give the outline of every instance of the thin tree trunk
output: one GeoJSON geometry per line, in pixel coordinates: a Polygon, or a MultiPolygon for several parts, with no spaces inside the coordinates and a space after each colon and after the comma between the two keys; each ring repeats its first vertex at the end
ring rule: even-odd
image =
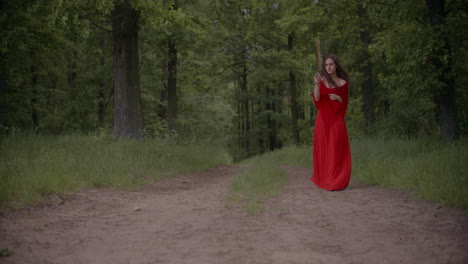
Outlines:
{"type": "MultiPolygon", "coordinates": [[[[266,106],[263,104],[262,100],[254,100],[251,105],[257,105],[257,111],[252,111],[253,119],[253,124],[252,131],[255,131],[254,136],[256,139],[258,147],[253,149],[252,154],[253,155],[261,154],[265,152],[265,148],[268,144],[268,135],[269,131],[268,131],[267,118],[261,113],[266,110],[266,106]]],[[[259,93],[262,91],[258,91],[259,93]]]]}
{"type": "MultiPolygon", "coordinates": [[[[4,99],[3,95],[7,92],[7,84],[3,69],[4,69],[4,64],[3,55],[0,51],[0,97],[1,95],[4,99]]],[[[0,119],[3,121],[0,124],[5,128],[3,129],[8,128],[9,124],[8,125],[8,120],[3,116],[8,112],[7,108],[8,109],[6,104],[1,103],[0,106],[0,119]]],[[[1,100],[1,102],[6,102],[3,100],[1,100]]],[[[0,4],[1,8],[2,4],[0,4]]]]}
{"type": "Polygon", "coordinates": [[[162,87],[164,88],[159,91],[159,95],[160,99],[159,100],[159,104],[157,110],[157,114],[161,120],[167,120],[167,93],[168,89],[167,84],[168,77],[167,79],[168,71],[168,63],[169,62],[165,61],[162,64],[162,74],[163,72],[162,79],[162,87]]]}
{"type": "Polygon", "coordinates": [[[177,108],[177,52],[176,45],[172,37],[170,37],[168,43],[168,53],[169,57],[168,64],[168,71],[167,94],[167,112],[168,130],[176,130],[177,108]]]}
{"type": "Polygon", "coordinates": [[[39,123],[38,102],[38,75],[37,70],[35,65],[32,65],[30,69],[31,73],[31,85],[32,89],[31,102],[31,113],[33,128],[33,129],[37,134],[39,131],[39,123]]]}
{"type": "Polygon", "coordinates": [[[142,137],[143,121],[141,106],[138,43],[138,14],[132,7],[129,0],[115,1],[115,7],[112,13],[113,41],[114,51],[113,49],[114,71],[114,121],[113,134],[114,138],[124,138],[139,139],[142,137]]]}
{"type": "MultiPolygon", "coordinates": [[[[294,71],[295,70],[290,70],[289,75],[289,80],[290,84],[289,88],[290,92],[290,101],[291,113],[292,129],[294,141],[295,144],[298,145],[300,141],[299,135],[298,124],[298,105],[297,100],[296,79],[294,71]]],[[[294,35],[293,33],[289,33],[288,36],[288,49],[292,57],[294,35]]]]}
{"type": "Polygon", "coordinates": [[[438,69],[442,69],[439,74],[438,78],[444,85],[438,89],[435,96],[435,100],[438,106],[439,122],[442,137],[447,143],[457,139],[458,135],[456,103],[456,98],[455,83],[454,79],[450,73],[452,65],[451,56],[451,49],[449,37],[446,31],[446,21],[445,0],[426,0],[426,5],[428,13],[430,24],[433,29],[437,34],[438,40],[443,43],[441,47],[434,51],[434,57],[433,62],[438,69]],[[444,63],[441,59],[448,54],[448,62],[444,63]]]}
{"type": "Polygon", "coordinates": [[[252,154],[251,153],[251,149],[249,137],[250,131],[250,117],[249,104],[247,80],[247,67],[246,62],[244,62],[243,67],[242,79],[241,86],[241,96],[243,112],[244,126],[244,135],[245,149],[248,155],[252,154]]]}
{"type": "MultiPolygon", "coordinates": [[[[78,105],[80,104],[79,99],[80,101],[79,95],[78,97],[79,92],[77,88],[76,81],[78,73],[77,72],[77,67],[76,63],[78,55],[76,50],[75,50],[68,54],[67,55],[67,80],[69,91],[69,103],[70,109],[67,117],[69,120],[80,121],[78,105]]],[[[78,43],[76,35],[72,35],[71,40],[75,46],[78,43]]]]}
{"type": "MultiPolygon", "coordinates": [[[[167,93],[166,91],[167,97],[167,113],[166,118],[167,116],[168,127],[169,131],[175,130],[177,129],[176,125],[177,117],[177,54],[177,50],[176,43],[173,36],[168,36],[168,66],[167,93]]],[[[178,6],[177,0],[173,1],[171,9],[177,10],[178,6]]]]}
{"type": "Polygon", "coordinates": [[[268,139],[269,145],[269,150],[273,151],[273,150],[277,149],[279,144],[278,145],[276,118],[274,118],[274,114],[276,113],[276,105],[275,101],[276,101],[274,89],[267,87],[266,90],[266,96],[267,94],[266,101],[266,110],[269,112],[267,116],[268,139]]]}
{"type": "Polygon", "coordinates": [[[368,25],[369,25],[366,9],[360,4],[358,8],[358,15],[360,19],[361,27],[360,35],[360,39],[363,45],[361,55],[361,66],[360,71],[363,75],[364,80],[362,85],[361,90],[363,101],[363,110],[365,121],[366,133],[371,134],[375,118],[374,109],[374,103],[372,75],[372,71],[371,56],[368,51],[368,47],[371,43],[371,38],[369,29],[368,25]]]}
{"type": "Polygon", "coordinates": [[[316,52],[317,66],[319,73],[322,69],[322,62],[321,47],[320,40],[317,40],[316,45],[316,52]]]}
{"type": "Polygon", "coordinates": [[[49,72],[50,84],[49,89],[50,89],[47,94],[46,103],[47,112],[50,113],[55,107],[55,98],[57,83],[57,79],[55,75],[50,73],[49,72]]]}
{"type": "MultiPolygon", "coordinates": [[[[98,94],[98,126],[100,127],[104,127],[105,117],[106,100],[105,95],[105,80],[104,76],[101,76],[101,79],[99,83],[98,94]]],[[[106,48],[106,43],[104,33],[101,33],[100,38],[100,47],[103,52],[106,48]]],[[[105,67],[105,63],[106,63],[104,54],[103,54],[100,59],[100,63],[101,67],[105,67]]]]}
{"type": "MultiPolygon", "coordinates": [[[[317,111],[312,101],[312,98],[309,99],[311,99],[308,104],[308,111],[310,126],[314,126],[315,114],[316,116],[317,111]]],[[[321,44],[320,40],[317,40],[316,44],[316,51],[317,67],[319,73],[322,69],[322,61],[321,44]]],[[[312,93],[313,92],[309,93],[312,94],[312,93]]]]}
{"type": "MultiPolygon", "coordinates": [[[[241,98],[239,89],[235,83],[234,85],[235,89],[235,93],[237,112],[237,117],[236,121],[237,129],[237,142],[238,150],[242,150],[244,149],[243,142],[243,128],[242,115],[242,111],[241,98]]],[[[242,155],[241,156],[239,152],[239,156],[235,157],[237,161],[238,160],[240,159],[242,155]]]]}
{"type": "MultiPolygon", "coordinates": [[[[277,113],[282,113],[283,111],[283,101],[284,95],[283,82],[279,81],[277,86],[276,87],[275,99],[274,108],[274,112],[277,113]]],[[[279,131],[281,131],[282,125],[282,121],[281,123],[277,117],[275,120],[275,134],[277,138],[277,148],[282,148],[283,144],[280,137],[279,136],[279,131]]]]}

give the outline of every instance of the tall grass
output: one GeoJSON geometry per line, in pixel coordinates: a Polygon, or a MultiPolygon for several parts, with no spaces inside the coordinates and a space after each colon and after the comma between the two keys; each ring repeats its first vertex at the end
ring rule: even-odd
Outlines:
{"type": "Polygon", "coordinates": [[[447,145],[436,140],[420,139],[390,139],[386,140],[378,139],[366,139],[352,142],[353,174],[352,178],[372,184],[410,191],[420,198],[432,200],[447,205],[468,208],[468,139],[463,139],[455,144],[447,145]]]}
{"type": "Polygon", "coordinates": [[[227,152],[221,147],[209,145],[188,144],[182,146],[158,140],[146,140],[141,142],[129,141],[117,141],[110,139],[86,136],[32,136],[3,138],[0,142],[0,207],[9,206],[21,207],[26,204],[38,201],[41,197],[53,193],[64,194],[78,189],[99,186],[104,186],[120,188],[134,188],[151,181],[179,173],[203,170],[222,164],[229,164],[231,160],[227,152]]]}
{"type": "MultiPolygon", "coordinates": [[[[363,138],[351,140],[352,164],[352,180],[408,191],[423,199],[432,200],[445,205],[468,208],[468,139],[462,139],[454,144],[448,145],[437,140],[423,139],[397,139],[363,138]]],[[[265,168],[265,171],[275,169],[282,165],[312,167],[312,146],[295,147],[291,146],[246,160],[242,163],[254,167],[256,163],[268,164],[272,167],[265,168]]],[[[254,175],[263,175],[259,170],[254,175]]]]}

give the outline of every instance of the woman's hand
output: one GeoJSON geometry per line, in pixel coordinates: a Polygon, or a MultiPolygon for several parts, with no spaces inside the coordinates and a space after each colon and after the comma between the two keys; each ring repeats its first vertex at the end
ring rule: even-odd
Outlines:
{"type": "Polygon", "coordinates": [[[322,80],[322,77],[320,73],[318,72],[317,72],[314,77],[314,79],[315,85],[319,85],[321,80],[322,80]]]}
{"type": "Polygon", "coordinates": [[[329,94],[329,97],[331,100],[335,100],[339,102],[340,103],[342,102],[342,98],[338,95],[334,94],[329,94]]]}

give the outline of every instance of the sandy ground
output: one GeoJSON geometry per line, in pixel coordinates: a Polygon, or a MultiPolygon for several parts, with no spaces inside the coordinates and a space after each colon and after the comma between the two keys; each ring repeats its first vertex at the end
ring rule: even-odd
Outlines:
{"type": "Polygon", "coordinates": [[[136,191],[96,189],[79,192],[62,202],[59,198],[45,206],[33,207],[14,212],[5,211],[0,214],[0,248],[9,248],[13,255],[0,258],[0,263],[199,263],[427,263],[468,263],[468,212],[439,206],[433,203],[416,200],[405,192],[353,183],[345,191],[330,192],[316,188],[309,180],[310,169],[291,167],[285,167],[290,177],[282,194],[263,203],[265,210],[252,216],[239,206],[227,207],[225,197],[230,180],[241,170],[235,166],[224,166],[210,171],[183,175],[161,181],[136,191]]]}

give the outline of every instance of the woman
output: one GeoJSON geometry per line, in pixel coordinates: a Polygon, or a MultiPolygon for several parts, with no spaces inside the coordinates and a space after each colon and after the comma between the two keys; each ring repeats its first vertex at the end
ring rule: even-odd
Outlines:
{"type": "Polygon", "coordinates": [[[351,157],[348,136],[344,118],[345,117],[348,103],[348,89],[349,77],[347,73],[341,65],[335,55],[330,55],[326,57],[321,73],[316,73],[314,79],[315,85],[313,95],[313,99],[318,111],[316,118],[313,141],[313,162],[314,170],[311,180],[319,187],[331,191],[336,191],[341,190],[347,187],[349,183],[351,172],[351,157]]]}

